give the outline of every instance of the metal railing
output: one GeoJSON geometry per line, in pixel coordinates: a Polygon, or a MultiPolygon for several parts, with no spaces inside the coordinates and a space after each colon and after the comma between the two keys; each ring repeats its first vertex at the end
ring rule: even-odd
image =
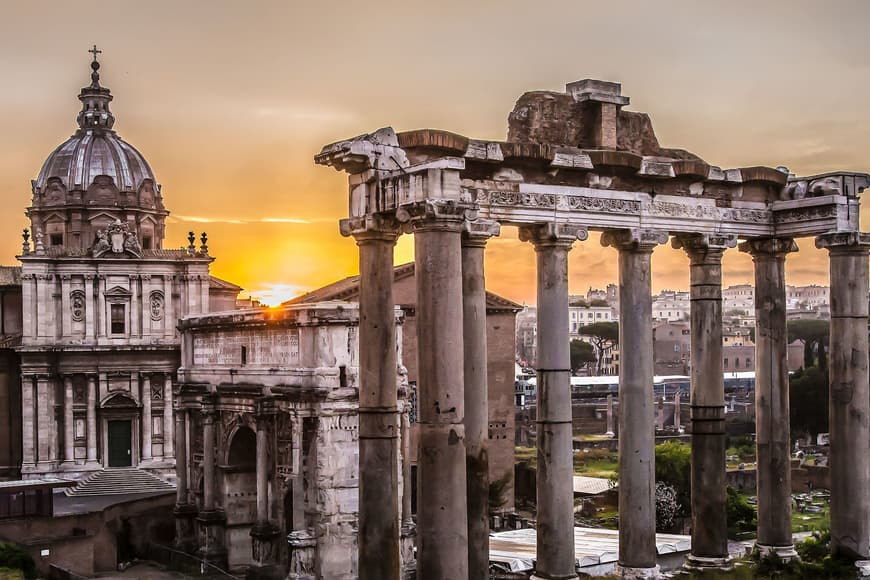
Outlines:
{"type": "Polygon", "coordinates": [[[193,555],[164,545],[149,542],[145,548],[144,559],[150,560],[160,564],[173,571],[179,572],[191,577],[201,577],[220,578],[232,580],[244,580],[243,578],[235,576],[215,565],[193,555]]]}

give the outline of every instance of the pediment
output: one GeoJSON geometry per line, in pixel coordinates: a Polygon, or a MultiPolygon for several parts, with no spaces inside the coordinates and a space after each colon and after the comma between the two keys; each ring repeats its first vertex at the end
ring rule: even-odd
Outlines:
{"type": "Polygon", "coordinates": [[[108,298],[124,298],[129,299],[133,294],[129,289],[119,286],[115,286],[110,289],[104,292],[104,296],[108,298]]]}
{"type": "Polygon", "coordinates": [[[122,392],[116,392],[107,396],[101,403],[100,408],[137,408],[138,406],[137,402],[129,394],[122,392]]]}

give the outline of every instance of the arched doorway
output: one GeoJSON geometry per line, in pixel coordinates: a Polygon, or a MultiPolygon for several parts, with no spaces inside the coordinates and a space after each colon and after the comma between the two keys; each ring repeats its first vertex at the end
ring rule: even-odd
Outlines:
{"type": "Polygon", "coordinates": [[[137,465],[139,460],[138,445],[138,437],[140,408],[136,401],[126,392],[117,392],[109,395],[101,403],[100,407],[103,438],[102,451],[102,463],[104,467],[117,468],[128,467],[137,465]]]}
{"type": "Polygon", "coordinates": [[[227,520],[226,543],[228,554],[228,563],[231,570],[240,570],[250,565],[252,556],[252,549],[250,531],[256,520],[256,433],[248,426],[239,426],[231,436],[226,453],[226,462],[222,469],[223,474],[224,506],[227,520]]]}

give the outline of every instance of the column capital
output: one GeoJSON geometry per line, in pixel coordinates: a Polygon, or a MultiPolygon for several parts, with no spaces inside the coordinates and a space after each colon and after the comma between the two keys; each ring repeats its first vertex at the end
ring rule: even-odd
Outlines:
{"type": "Polygon", "coordinates": [[[354,237],[358,245],[371,241],[383,241],[395,243],[400,233],[400,225],[396,219],[390,216],[374,215],[363,216],[343,219],[339,222],[341,236],[354,237]]]}
{"type": "Polygon", "coordinates": [[[266,395],[256,399],[255,403],[256,407],[256,418],[257,422],[264,421],[268,422],[275,418],[277,411],[275,401],[275,397],[272,395],[266,395]]]}
{"type": "Polygon", "coordinates": [[[521,241],[530,242],[535,246],[536,250],[543,247],[547,247],[560,246],[566,249],[570,249],[575,241],[585,241],[588,237],[588,231],[586,227],[572,224],[547,222],[546,223],[524,226],[519,229],[519,237],[521,241]]]}
{"type": "Polygon", "coordinates": [[[762,257],[784,257],[786,254],[798,251],[798,247],[792,238],[759,238],[750,240],[740,243],[738,246],[739,251],[749,253],[753,258],[762,257]]]}
{"type": "Polygon", "coordinates": [[[396,219],[403,224],[403,231],[409,232],[428,231],[435,231],[462,232],[466,222],[477,220],[477,208],[472,204],[449,199],[429,199],[425,201],[402,205],[395,212],[396,219]]]}
{"type": "Polygon", "coordinates": [[[668,242],[668,233],[664,231],[644,228],[634,228],[630,229],[608,230],[601,234],[601,244],[606,247],[609,246],[622,251],[645,252],[652,252],[655,247],[668,242]]]}
{"type": "Polygon", "coordinates": [[[870,233],[852,232],[832,232],[815,237],[815,244],[817,248],[827,248],[830,252],[845,253],[868,253],[870,250],[870,233]]]}
{"type": "Polygon", "coordinates": [[[489,238],[500,235],[500,224],[494,220],[478,219],[474,221],[466,221],[462,239],[462,247],[477,247],[484,248],[489,238]]]}
{"type": "Polygon", "coordinates": [[[704,255],[711,252],[723,252],[727,249],[736,247],[737,243],[737,236],[725,234],[694,234],[679,234],[674,236],[671,241],[672,247],[676,249],[683,249],[690,257],[696,254],[700,254],[704,255]]]}

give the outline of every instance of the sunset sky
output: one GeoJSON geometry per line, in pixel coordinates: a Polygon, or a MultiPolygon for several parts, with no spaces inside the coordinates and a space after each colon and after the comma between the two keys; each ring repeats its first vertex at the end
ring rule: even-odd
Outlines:
{"type": "MultiPolygon", "coordinates": [[[[507,116],[519,95],[528,90],[563,90],[566,82],[589,77],[621,82],[631,110],[649,112],[662,145],[685,148],[718,166],[785,165],[800,175],[839,169],[870,171],[870,50],[867,45],[870,2],[742,1],[585,2],[576,0],[520,2],[511,0],[322,2],[209,0],[49,2],[3,0],[0,25],[0,264],[14,264],[31,185],[47,154],[74,131],[78,90],[89,82],[89,46],[102,48],[102,84],[113,90],[117,132],[145,155],[158,177],[171,216],[165,247],[181,247],[189,229],[208,231],[214,273],[273,303],[358,271],[354,241],[340,237],[337,221],[346,214],[346,176],[312,163],[322,144],[390,125],[399,131],[430,126],[484,139],[505,139],[507,116]]],[[[534,251],[509,229],[487,249],[488,288],[514,300],[535,302],[534,251]]],[[[575,246],[570,259],[571,291],[578,293],[616,281],[615,250],[601,248],[594,236],[575,246]]],[[[802,252],[787,261],[788,283],[827,283],[827,258],[808,240],[799,240],[802,252]]],[[[661,248],[653,254],[654,290],[688,286],[688,260],[677,250],[661,248]]],[[[734,250],[725,255],[725,285],[751,280],[751,261],[734,250]]],[[[412,239],[405,236],[397,248],[396,263],[412,259],[412,239]]]]}

